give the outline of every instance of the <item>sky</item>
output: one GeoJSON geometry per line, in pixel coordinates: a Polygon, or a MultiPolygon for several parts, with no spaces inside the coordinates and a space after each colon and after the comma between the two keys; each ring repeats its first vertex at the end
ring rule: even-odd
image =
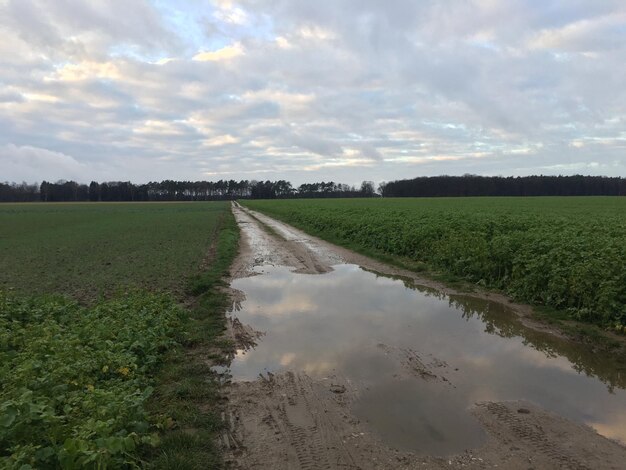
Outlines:
{"type": "Polygon", "coordinates": [[[330,180],[354,185],[363,180],[384,181],[427,175],[486,175],[577,174],[626,176],[626,2],[622,0],[271,0],[0,0],[0,181],[132,181],[138,183],[156,180],[285,179],[297,184],[330,180]]]}

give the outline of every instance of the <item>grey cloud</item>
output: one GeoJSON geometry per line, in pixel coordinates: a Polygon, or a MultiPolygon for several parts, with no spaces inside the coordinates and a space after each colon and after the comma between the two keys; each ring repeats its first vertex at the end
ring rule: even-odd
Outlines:
{"type": "Polygon", "coordinates": [[[20,94],[13,91],[8,90],[6,91],[0,91],[0,102],[5,103],[15,102],[15,103],[24,101],[23,100],[23,96],[20,94]]]}
{"type": "Polygon", "coordinates": [[[155,9],[148,1],[142,0],[127,1],[123,0],[95,0],[87,2],[79,0],[56,0],[52,2],[41,0],[8,0],[4,11],[0,10],[8,24],[17,35],[28,44],[35,46],[53,57],[60,58],[65,54],[70,56],[87,57],[95,53],[106,54],[111,47],[120,46],[133,46],[150,50],[159,49],[170,50],[177,45],[176,37],[166,29],[161,18],[155,9]]]}
{"type": "MultiPolygon", "coordinates": [[[[186,36],[187,29],[171,30],[172,22],[147,1],[84,2],[20,0],[0,5],[0,30],[11,43],[0,50],[0,146],[24,157],[21,162],[42,162],[42,171],[53,157],[66,162],[68,175],[85,181],[97,177],[149,179],[222,177],[237,178],[291,178],[297,183],[319,178],[357,184],[361,179],[386,180],[422,174],[460,174],[468,172],[490,174],[575,173],[624,174],[626,49],[625,6],[620,1],[589,2],[581,0],[364,1],[244,0],[232,4],[245,12],[246,22],[225,22],[195,1],[197,28],[206,32],[204,46],[186,36]],[[222,60],[191,60],[197,52],[214,50],[226,44],[238,44],[242,54],[222,60]],[[150,58],[172,58],[159,62],[150,58]]],[[[18,179],[37,172],[13,161],[6,177],[18,179]]]]}

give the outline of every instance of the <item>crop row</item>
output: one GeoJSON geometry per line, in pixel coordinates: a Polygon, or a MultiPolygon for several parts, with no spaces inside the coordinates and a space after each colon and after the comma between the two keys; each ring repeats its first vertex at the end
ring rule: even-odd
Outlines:
{"type": "Polygon", "coordinates": [[[360,250],[398,256],[424,263],[428,268],[452,274],[469,281],[503,290],[517,299],[568,311],[574,318],[624,330],[626,322],[626,201],[618,198],[472,198],[445,199],[428,199],[247,201],[247,205],[332,241],[360,250]]]}

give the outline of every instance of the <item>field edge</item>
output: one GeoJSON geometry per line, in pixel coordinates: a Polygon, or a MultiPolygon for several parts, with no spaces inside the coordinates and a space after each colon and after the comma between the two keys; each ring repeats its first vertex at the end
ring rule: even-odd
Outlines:
{"type": "Polygon", "coordinates": [[[222,427],[221,412],[223,404],[218,377],[212,370],[212,366],[221,364],[233,349],[233,343],[223,336],[226,326],[225,313],[230,303],[230,298],[227,290],[229,269],[238,252],[239,230],[231,211],[226,209],[216,229],[216,235],[203,262],[201,271],[190,276],[187,283],[188,319],[181,332],[181,346],[168,354],[156,379],[157,383],[149,408],[157,420],[161,429],[159,446],[145,450],[144,456],[147,468],[161,469],[170,468],[199,469],[223,467],[223,458],[217,441],[222,427]]]}

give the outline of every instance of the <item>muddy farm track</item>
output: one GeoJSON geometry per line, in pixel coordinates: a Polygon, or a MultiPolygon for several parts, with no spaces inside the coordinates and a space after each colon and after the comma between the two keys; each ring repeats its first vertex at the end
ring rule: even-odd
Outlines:
{"type": "Polygon", "coordinates": [[[238,351],[225,375],[227,400],[223,441],[228,467],[239,469],[305,469],[476,468],[541,469],[545,468],[608,469],[625,468],[626,401],[623,374],[603,369],[595,358],[529,320],[527,308],[494,294],[463,295],[441,285],[330,244],[234,203],[233,210],[242,232],[241,253],[232,268],[233,311],[228,315],[229,329],[238,351]]]}

